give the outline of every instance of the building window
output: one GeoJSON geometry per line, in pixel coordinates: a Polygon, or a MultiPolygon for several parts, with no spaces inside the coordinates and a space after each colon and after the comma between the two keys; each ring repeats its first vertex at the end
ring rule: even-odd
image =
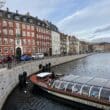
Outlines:
{"type": "Polygon", "coordinates": [[[6,16],[10,19],[11,18],[11,14],[9,14],[6,16]]]}
{"type": "Polygon", "coordinates": [[[26,52],[26,48],[23,48],[24,55],[26,52]]]}
{"type": "Polygon", "coordinates": [[[26,22],[28,20],[25,18],[23,18],[23,21],[26,22]]]}
{"type": "Polygon", "coordinates": [[[23,31],[22,34],[22,36],[26,36],[26,31],[23,31]]]}
{"type": "Polygon", "coordinates": [[[11,47],[10,49],[10,53],[14,54],[12,53],[14,53],[14,48],[11,47]]]}
{"type": "Polygon", "coordinates": [[[15,16],[16,21],[17,20],[20,20],[20,17],[19,16],[15,16]]]}
{"type": "Polygon", "coordinates": [[[8,44],[8,39],[6,38],[4,38],[3,41],[4,44],[8,44]]]}
{"type": "Polygon", "coordinates": [[[17,27],[16,32],[17,37],[20,37],[20,32],[21,34],[20,28],[18,28],[17,27]]]}
{"type": "Polygon", "coordinates": [[[18,23],[16,23],[16,27],[19,28],[20,28],[20,24],[18,23]]]}
{"type": "Polygon", "coordinates": [[[32,44],[35,45],[35,40],[32,40],[32,44]]]}
{"type": "Polygon", "coordinates": [[[9,26],[9,27],[13,27],[13,22],[8,22],[9,26]]]}
{"type": "Polygon", "coordinates": [[[34,32],[32,32],[31,35],[33,38],[35,36],[34,32]]]}
{"type": "Polygon", "coordinates": [[[13,27],[13,22],[8,22],[9,27],[13,27]]]}
{"type": "Polygon", "coordinates": [[[38,31],[38,27],[36,27],[36,31],[38,31]]]}
{"type": "Polygon", "coordinates": [[[40,22],[36,23],[40,26],[40,22]]]}
{"type": "Polygon", "coordinates": [[[27,32],[27,36],[30,36],[30,32],[27,32]]]}
{"type": "Polygon", "coordinates": [[[4,53],[8,53],[8,48],[4,48],[4,53]]]}
{"type": "Polygon", "coordinates": [[[31,19],[29,19],[29,22],[32,23],[34,21],[31,19]]]}
{"type": "Polygon", "coordinates": [[[28,39],[28,45],[31,45],[31,41],[32,40],[28,39]]]}
{"type": "Polygon", "coordinates": [[[3,34],[6,35],[8,34],[7,29],[3,29],[3,34]]]}
{"type": "Polygon", "coordinates": [[[7,26],[7,21],[3,21],[3,26],[7,26]]]}
{"type": "Polygon", "coordinates": [[[22,42],[23,46],[24,45],[28,44],[26,43],[26,39],[23,39],[22,42]]]}
{"type": "Polygon", "coordinates": [[[30,25],[27,25],[27,30],[30,30],[30,25]]]}
{"type": "Polygon", "coordinates": [[[31,30],[35,31],[34,30],[34,26],[31,26],[31,30]]]}
{"type": "Polygon", "coordinates": [[[26,29],[26,25],[24,24],[22,24],[22,29],[26,29]]]}
{"type": "Polygon", "coordinates": [[[39,41],[37,41],[37,45],[39,45],[39,41]]]}
{"type": "Polygon", "coordinates": [[[13,30],[11,28],[9,31],[9,35],[13,35],[13,30]]]}
{"type": "Polygon", "coordinates": [[[32,48],[33,53],[35,53],[35,48],[32,48]]]}
{"type": "Polygon", "coordinates": [[[31,52],[31,48],[27,48],[27,52],[30,53],[31,52]]]}
{"type": "Polygon", "coordinates": [[[10,44],[14,44],[14,39],[10,39],[9,42],[10,40],[10,44]]]}

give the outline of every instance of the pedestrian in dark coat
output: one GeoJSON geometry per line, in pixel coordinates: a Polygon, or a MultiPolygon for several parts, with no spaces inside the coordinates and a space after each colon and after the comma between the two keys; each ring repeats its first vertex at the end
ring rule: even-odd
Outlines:
{"type": "Polygon", "coordinates": [[[8,65],[8,69],[12,68],[11,67],[12,59],[8,54],[7,59],[8,65]]]}

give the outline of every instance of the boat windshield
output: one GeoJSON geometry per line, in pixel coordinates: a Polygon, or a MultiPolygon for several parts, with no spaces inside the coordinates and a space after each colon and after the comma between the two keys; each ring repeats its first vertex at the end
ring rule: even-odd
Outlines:
{"type": "Polygon", "coordinates": [[[62,80],[55,80],[51,86],[53,86],[51,87],[59,90],[62,91],[69,93],[67,92],[74,94],[74,93],[77,94],[84,95],[88,97],[92,97],[96,98],[100,100],[109,101],[110,103],[110,89],[108,88],[104,88],[100,86],[91,85],[80,83],[68,81],[62,80]]]}
{"type": "Polygon", "coordinates": [[[104,88],[103,88],[100,95],[100,99],[105,100],[110,102],[110,89],[104,88]]]}

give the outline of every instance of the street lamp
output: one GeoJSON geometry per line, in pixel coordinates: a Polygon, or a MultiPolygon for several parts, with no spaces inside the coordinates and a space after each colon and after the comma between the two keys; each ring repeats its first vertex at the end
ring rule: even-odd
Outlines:
{"type": "Polygon", "coordinates": [[[6,1],[7,0],[0,0],[0,9],[5,5],[6,1]]]}

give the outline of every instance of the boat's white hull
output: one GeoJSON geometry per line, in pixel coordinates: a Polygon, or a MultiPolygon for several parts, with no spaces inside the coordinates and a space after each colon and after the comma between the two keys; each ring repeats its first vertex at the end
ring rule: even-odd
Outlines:
{"type": "Polygon", "coordinates": [[[44,89],[43,90],[47,92],[48,92],[48,93],[61,98],[67,100],[68,100],[79,103],[84,104],[90,106],[91,106],[102,109],[106,110],[110,110],[110,107],[108,106],[103,105],[89,101],[88,101],[74,97],[66,95],[52,91],[44,89]]]}

